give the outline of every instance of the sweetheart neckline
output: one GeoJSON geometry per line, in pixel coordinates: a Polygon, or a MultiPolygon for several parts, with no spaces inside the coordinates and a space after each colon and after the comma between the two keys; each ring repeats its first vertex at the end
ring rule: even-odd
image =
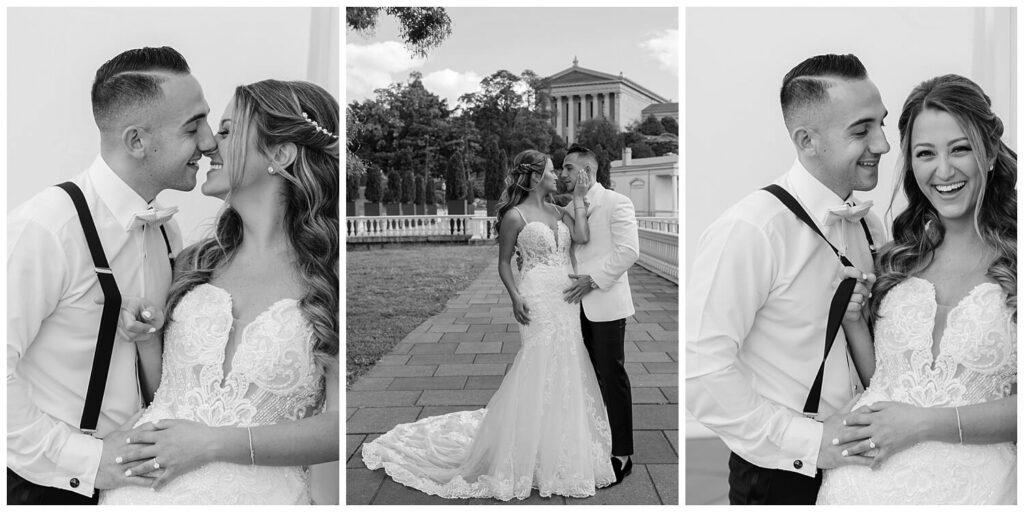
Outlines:
{"type": "Polygon", "coordinates": [[[946,334],[948,330],[950,319],[957,310],[980,289],[985,285],[991,285],[1001,289],[999,284],[986,281],[982,282],[976,285],[966,294],[957,301],[955,305],[949,306],[939,304],[937,296],[937,290],[934,283],[924,278],[917,276],[909,276],[909,278],[923,282],[930,290],[930,296],[931,304],[935,305],[935,310],[936,314],[931,315],[931,333],[930,337],[931,345],[928,352],[931,357],[931,362],[930,367],[934,369],[937,361],[942,357],[947,355],[944,349],[946,342],[946,334]],[[941,333],[936,341],[934,333],[937,321],[937,314],[939,306],[950,308],[946,314],[941,333]]]}

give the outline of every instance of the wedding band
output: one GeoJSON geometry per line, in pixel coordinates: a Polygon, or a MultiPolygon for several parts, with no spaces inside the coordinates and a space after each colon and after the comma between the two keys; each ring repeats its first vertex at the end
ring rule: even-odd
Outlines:
{"type": "Polygon", "coordinates": [[[875,449],[876,447],[876,445],[873,440],[869,438],[869,446],[871,449],[875,449]]]}
{"type": "Polygon", "coordinates": [[[160,464],[158,462],[154,461],[154,469],[160,469],[160,464]]]}
{"type": "Polygon", "coordinates": [[[867,281],[867,277],[866,273],[862,273],[861,280],[867,281]]]}

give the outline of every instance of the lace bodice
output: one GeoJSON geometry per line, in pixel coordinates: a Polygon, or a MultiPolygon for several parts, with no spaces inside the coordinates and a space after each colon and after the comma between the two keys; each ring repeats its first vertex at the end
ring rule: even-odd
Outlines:
{"type": "Polygon", "coordinates": [[[937,307],[934,286],[924,279],[912,277],[893,288],[883,300],[875,335],[876,370],[866,397],[872,401],[882,399],[908,403],[923,407],[957,406],[984,402],[1009,396],[1016,381],[1016,326],[1000,286],[993,283],[983,283],[977,286],[950,311],[939,344],[938,356],[933,359],[933,333],[937,307]]]}
{"type": "Polygon", "coordinates": [[[542,265],[562,268],[569,264],[569,247],[571,243],[571,237],[567,226],[559,220],[556,224],[556,230],[552,230],[548,225],[540,221],[532,221],[527,223],[519,233],[516,244],[523,259],[522,275],[536,267],[542,265]]]}
{"type": "MultiPolygon", "coordinates": [[[[980,284],[950,310],[939,341],[937,356],[933,357],[933,336],[938,308],[934,286],[924,279],[911,277],[891,289],[882,302],[875,334],[876,370],[869,386],[853,408],[881,401],[895,401],[922,407],[954,407],[991,401],[1009,396],[1016,381],[1016,325],[1001,287],[993,283],[980,284]]],[[[1011,442],[987,444],[966,444],[926,441],[897,452],[873,470],[860,466],[849,465],[825,471],[818,504],[1003,504],[1016,502],[1016,444],[1011,442]]]]}
{"type": "MultiPolygon", "coordinates": [[[[237,335],[237,346],[225,376],[226,345],[234,325],[231,296],[227,291],[209,284],[202,284],[187,293],[176,308],[166,330],[161,382],[152,404],[137,424],[168,418],[191,420],[212,426],[249,427],[297,420],[316,412],[323,405],[324,380],[313,359],[313,329],[302,316],[295,299],[282,299],[261,313],[237,335]]],[[[138,487],[125,487],[101,493],[101,504],[306,504],[310,502],[308,469],[303,467],[241,465],[215,462],[178,477],[158,492],[138,487]]]]}

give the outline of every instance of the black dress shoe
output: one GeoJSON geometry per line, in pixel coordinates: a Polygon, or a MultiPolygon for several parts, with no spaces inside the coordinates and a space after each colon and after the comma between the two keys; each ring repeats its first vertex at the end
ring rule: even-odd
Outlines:
{"type": "Polygon", "coordinates": [[[617,457],[612,457],[611,460],[613,470],[616,480],[612,485],[616,485],[622,482],[625,477],[631,474],[633,465],[631,460],[628,456],[624,466],[617,457]]]}

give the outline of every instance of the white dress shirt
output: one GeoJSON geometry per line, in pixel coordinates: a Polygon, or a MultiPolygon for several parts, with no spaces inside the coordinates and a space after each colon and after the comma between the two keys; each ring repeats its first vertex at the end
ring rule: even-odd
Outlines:
{"type": "Polygon", "coordinates": [[[590,237],[588,243],[573,246],[579,274],[590,276],[598,287],[582,297],[582,307],[588,319],[597,323],[627,318],[635,313],[630,290],[627,271],[639,258],[638,228],[633,204],[627,196],[606,189],[599,183],[594,183],[584,198],[590,206],[587,211],[590,237]]]}
{"type": "MultiPolygon", "coordinates": [[[[8,214],[7,320],[7,466],[33,483],[92,496],[102,448],[100,439],[123,423],[141,407],[134,345],[116,336],[95,438],[79,430],[102,309],[94,300],[103,296],[79,218],[68,193],[51,186],[8,214]]],[[[133,215],[151,206],[112,171],[100,156],[90,167],[72,180],[82,189],[106,255],[122,297],[143,296],[163,306],[172,276],[166,246],[159,228],[146,225],[129,230],[133,215]]],[[[175,253],[181,246],[180,232],[172,220],[165,225],[175,253]]]]}
{"type": "MultiPolygon", "coordinates": [[[[825,242],[775,197],[766,191],[755,191],[728,210],[703,232],[689,276],[686,303],[686,406],[696,419],[720,436],[732,451],[759,467],[793,471],[814,477],[822,432],[821,424],[801,413],[824,353],[824,336],[831,299],[841,279],[841,263],[825,242]]],[[[844,201],[797,163],[776,182],[795,196],[830,241],[845,254],[857,268],[870,273],[874,267],[860,222],[842,221],[825,227],[829,207],[843,206],[844,201]]],[[[844,332],[840,329],[826,363],[818,418],[826,417],[847,403],[859,381],[849,359],[844,332]]],[[[878,218],[869,212],[866,218],[875,244],[881,244],[884,233],[878,218]]]]}

